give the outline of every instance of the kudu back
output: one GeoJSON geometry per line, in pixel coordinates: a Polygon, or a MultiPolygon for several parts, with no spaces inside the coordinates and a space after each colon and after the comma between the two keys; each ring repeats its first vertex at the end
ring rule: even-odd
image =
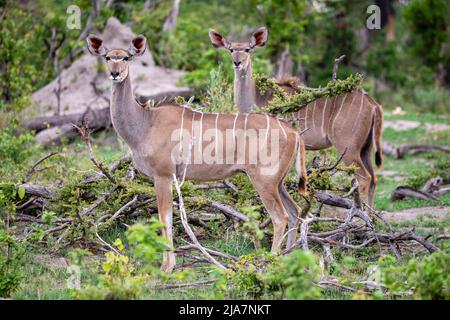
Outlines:
{"type": "MultiPolygon", "coordinates": [[[[359,168],[356,175],[359,185],[359,190],[368,197],[368,204],[373,207],[376,184],[376,177],[371,160],[373,147],[375,147],[375,163],[380,168],[382,164],[381,138],[383,121],[383,111],[381,105],[361,90],[330,97],[324,97],[302,107],[293,117],[299,121],[300,132],[308,128],[303,134],[306,150],[319,150],[334,146],[340,154],[344,153],[343,160],[346,165],[354,164],[359,168]]],[[[230,42],[217,31],[209,30],[209,37],[214,47],[229,50],[234,70],[234,102],[241,113],[249,113],[256,107],[265,107],[273,97],[272,91],[268,90],[262,95],[256,84],[252,74],[251,52],[265,45],[268,39],[268,30],[263,26],[253,33],[249,42],[230,42]]],[[[298,82],[294,77],[279,80],[279,85],[289,94],[295,93],[298,82]]]]}
{"type": "MultiPolygon", "coordinates": [[[[305,150],[304,143],[299,133],[286,122],[266,115],[256,114],[242,115],[201,113],[184,106],[168,103],[162,103],[156,107],[144,107],[136,101],[133,94],[128,65],[136,57],[143,54],[146,48],[146,39],[142,35],[132,39],[129,49],[107,49],[99,36],[90,35],[87,40],[89,50],[93,55],[105,58],[112,83],[111,112],[112,122],[115,130],[131,149],[135,168],[153,181],[156,195],[159,217],[163,224],[162,235],[169,240],[171,247],[163,256],[162,269],[169,273],[175,265],[175,256],[173,250],[172,219],[173,211],[172,184],[175,179],[209,181],[227,178],[239,172],[245,172],[252,182],[271,218],[274,230],[272,252],[278,252],[287,224],[292,231],[298,226],[299,209],[283,186],[283,182],[295,158],[299,179],[298,183],[299,193],[306,190],[305,150]]],[[[296,232],[289,232],[287,238],[287,246],[291,246],[295,241],[296,232]]]]}

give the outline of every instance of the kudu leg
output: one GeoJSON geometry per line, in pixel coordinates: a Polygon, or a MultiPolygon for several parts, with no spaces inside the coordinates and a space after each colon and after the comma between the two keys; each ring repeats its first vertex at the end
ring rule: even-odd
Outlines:
{"type": "Polygon", "coordinates": [[[274,232],[271,250],[272,253],[278,253],[281,245],[286,227],[288,223],[288,214],[283,204],[278,188],[279,183],[275,183],[270,181],[266,181],[259,176],[249,176],[264,205],[269,214],[273,224],[274,232]]]}
{"type": "Polygon", "coordinates": [[[299,223],[299,212],[300,212],[298,207],[287,191],[281,182],[278,188],[284,206],[288,212],[289,217],[288,220],[288,232],[287,239],[286,248],[290,248],[295,242],[297,236],[299,223]]]}
{"type": "Polygon", "coordinates": [[[359,186],[359,191],[362,197],[368,197],[368,202],[370,202],[370,192],[372,177],[366,168],[366,167],[360,156],[360,152],[356,152],[347,152],[344,157],[343,160],[346,165],[355,164],[358,168],[356,174],[356,178],[358,182],[359,186]]]}
{"type": "Polygon", "coordinates": [[[155,192],[156,194],[159,219],[163,224],[162,231],[162,236],[169,241],[170,249],[163,253],[163,262],[161,268],[163,271],[168,273],[172,272],[176,262],[175,255],[173,251],[173,240],[172,229],[173,209],[172,182],[172,178],[165,178],[159,177],[154,179],[155,192]]]}
{"type": "Polygon", "coordinates": [[[365,147],[361,153],[361,157],[366,169],[370,175],[371,177],[368,193],[368,202],[369,206],[373,208],[374,206],[374,199],[377,180],[375,172],[373,168],[372,160],[372,144],[370,143],[369,145],[365,147]]]}

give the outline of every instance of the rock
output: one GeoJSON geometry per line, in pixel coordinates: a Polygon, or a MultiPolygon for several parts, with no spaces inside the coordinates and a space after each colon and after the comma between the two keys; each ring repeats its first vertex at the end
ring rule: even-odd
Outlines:
{"type": "MultiPolygon", "coordinates": [[[[89,107],[94,110],[109,107],[110,88],[111,84],[105,70],[105,64],[102,58],[94,57],[85,49],[83,55],[70,66],[61,72],[60,115],[82,113],[89,107]]],[[[147,97],[157,95],[175,95],[179,92],[185,92],[190,89],[186,87],[178,87],[177,84],[183,72],[181,71],[167,69],[156,66],[148,47],[143,56],[136,58],[130,65],[130,73],[137,98],[145,100],[147,97]]],[[[48,116],[56,114],[58,105],[56,93],[59,87],[58,77],[33,94],[32,99],[33,103],[26,113],[31,116],[48,116]]],[[[102,35],[107,48],[128,48],[131,39],[136,36],[129,27],[120,23],[118,19],[111,17],[108,21],[102,35]]]]}

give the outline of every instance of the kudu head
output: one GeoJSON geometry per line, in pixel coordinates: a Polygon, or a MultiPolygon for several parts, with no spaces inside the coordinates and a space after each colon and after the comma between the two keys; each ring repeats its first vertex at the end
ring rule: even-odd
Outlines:
{"type": "Polygon", "coordinates": [[[266,43],[268,38],[268,31],[266,27],[260,27],[253,33],[249,42],[231,42],[229,41],[219,33],[214,30],[210,29],[209,32],[209,36],[214,47],[219,48],[217,49],[223,48],[228,49],[230,53],[232,58],[232,64],[234,69],[244,73],[247,72],[251,63],[250,53],[255,49],[259,47],[263,47],[266,43]]]}
{"type": "Polygon", "coordinates": [[[87,38],[87,44],[89,52],[93,55],[104,57],[106,61],[108,70],[110,74],[110,78],[113,82],[118,83],[122,82],[128,75],[128,63],[136,56],[140,56],[145,52],[146,46],[146,38],[142,35],[140,35],[131,40],[130,48],[126,49],[115,49],[109,50],[104,46],[103,41],[100,37],[93,35],[89,35],[87,38]]]}

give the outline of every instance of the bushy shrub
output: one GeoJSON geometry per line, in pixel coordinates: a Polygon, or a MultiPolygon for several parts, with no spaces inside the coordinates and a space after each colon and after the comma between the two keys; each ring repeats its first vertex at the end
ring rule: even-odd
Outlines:
{"type": "Polygon", "coordinates": [[[34,140],[33,136],[29,132],[23,133],[17,133],[13,127],[8,127],[0,132],[0,158],[2,162],[12,162],[16,164],[21,162],[32,154],[33,150],[30,145],[34,140]]]}
{"type": "Polygon", "coordinates": [[[441,47],[449,38],[448,31],[448,13],[450,8],[447,0],[436,0],[432,1],[424,0],[412,0],[405,8],[403,12],[404,17],[410,29],[410,34],[411,38],[410,47],[415,53],[417,58],[421,59],[425,64],[431,67],[434,67],[442,60],[441,47]]]}
{"type": "MultiPolygon", "coordinates": [[[[102,267],[104,274],[100,276],[96,285],[90,285],[76,292],[74,296],[78,299],[87,300],[122,300],[137,299],[142,290],[143,281],[143,277],[139,276],[133,274],[134,268],[131,263],[129,257],[121,253],[107,252],[105,255],[106,260],[103,264],[102,267]]],[[[124,249],[122,242],[118,239],[115,243],[116,247],[121,251],[124,249]]]]}
{"type": "Polygon", "coordinates": [[[396,297],[400,293],[412,292],[412,296],[417,299],[431,299],[435,300],[440,299],[450,300],[450,254],[443,252],[436,252],[427,256],[421,260],[414,259],[410,259],[405,266],[399,266],[394,258],[390,256],[385,257],[379,262],[382,269],[382,275],[383,281],[392,297],[396,297]]]}
{"type": "Polygon", "coordinates": [[[239,297],[254,298],[258,298],[270,296],[280,299],[317,299],[321,297],[321,291],[316,285],[320,276],[320,272],[317,261],[314,255],[308,251],[297,250],[286,256],[279,257],[266,253],[259,253],[246,256],[236,263],[229,275],[232,286],[229,293],[239,297]]]}
{"type": "Polygon", "coordinates": [[[321,296],[321,291],[316,285],[320,277],[320,271],[317,259],[310,251],[297,250],[288,255],[280,257],[280,265],[271,265],[263,278],[270,289],[278,289],[280,293],[283,293],[283,296],[288,299],[302,300],[307,299],[319,299],[321,296]]]}
{"type": "Polygon", "coordinates": [[[19,286],[25,275],[23,271],[23,266],[25,259],[25,248],[22,244],[18,242],[4,230],[0,228],[0,297],[9,297],[19,286]]]}
{"type": "Polygon", "coordinates": [[[442,178],[444,183],[450,183],[450,161],[447,155],[442,156],[438,156],[437,161],[432,165],[431,169],[427,170],[417,170],[413,171],[411,175],[406,179],[405,184],[412,187],[419,189],[431,178],[440,177],[442,178]]]}
{"type": "Polygon", "coordinates": [[[211,70],[210,75],[210,80],[207,91],[204,98],[204,104],[207,112],[220,112],[224,113],[229,112],[234,112],[234,104],[232,86],[229,80],[225,76],[221,66],[211,70]]]}
{"type": "Polygon", "coordinates": [[[153,274],[158,271],[160,254],[164,251],[169,248],[169,244],[167,240],[158,234],[158,232],[163,224],[155,220],[151,220],[150,223],[145,224],[136,224],[132,226],[127,230],[126,234],[128,242],[132,246],[135,256],[143,261],[147,267],[147,271],[153,274]]]}

